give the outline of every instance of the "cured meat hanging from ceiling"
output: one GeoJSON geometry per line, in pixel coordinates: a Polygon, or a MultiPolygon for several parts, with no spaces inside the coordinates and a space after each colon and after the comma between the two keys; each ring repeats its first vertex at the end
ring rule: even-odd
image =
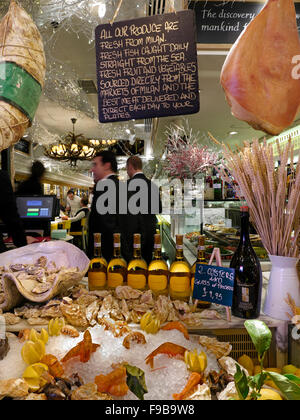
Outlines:
{"type": "Polygon", "coordinates": [[[46,66],[43,43],[39,32],[35,24],[29,15],[13,0],[12,0],[8,12],[4,17],[0,23],[0,151],[7,148],[20,140],[28,126],[30,126],[39,103],[40,97],[44,83],[46,66]]]}
{"type": "Polygon", "coordinates": [[[300,47],[294,3],[292,0],[269,0],[260,12],[250,23],[239,37],[232,47],[222,68],[220,80],[233,115],[240,120],[245,121],[254,128],[272,135],[277,135],[293,123],[300,104],[300,79],[295,78],[293,70],[295,66],[292,61],[293,57],[300,55],[300,47]]]}

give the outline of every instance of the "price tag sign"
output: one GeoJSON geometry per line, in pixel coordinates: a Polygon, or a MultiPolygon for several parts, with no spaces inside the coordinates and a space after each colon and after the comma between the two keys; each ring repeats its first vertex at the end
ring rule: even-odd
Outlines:
{"type": "Polygon", "coordinates": [[[196,267],[193,298],[199,300],[214,303],[228,307],[232,306],[233,293],[234,287],[235,270],[231,268],[227,268],[208,265],[197,264],[196,267]]]}

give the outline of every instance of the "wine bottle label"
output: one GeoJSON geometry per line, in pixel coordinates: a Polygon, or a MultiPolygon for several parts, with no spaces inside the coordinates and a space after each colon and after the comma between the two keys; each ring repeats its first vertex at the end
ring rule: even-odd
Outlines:
{"type": "Polygon", "coordinates": [[[129,274],[128,275],[127,279],[128,281],[128,286],[132,287],[134,289],[138,289],[140,290],[145,288],[146,284],[146,277],[145,275],[129,274]]]}
{"type": "Polygon", "coordinates": [[[205,251],[205,246],[198,246],[197,250],[200,251],[198,250],[202,251],[205,251]]]}
{"type": "Polygon", "coordinates": [[[213,188],[216,189],[220,189],[221,188],[221,184],[213,184],[213,188]]]}
{"type": "Polygon", "coordinates": [[[164,290],[167,288],[168,280],[167,276],[165,275],[155,275],[149,274],[148,281],[149,287],[153,292],[164,290]]]}
{"type": "Polygon", "coordinates": [[[245,311],[253,310],[255,307],[256,302],[255,291],[255,287],[251,285],[245,284],[238,284],[236,287],[237,303],[238,309],[245,311]]]}
{"type": "Polygon", "coordinates": [[[116,248],[120,247],[121,244],[119,243],[114,243],[114,247],[116,248]]]}
{"type": "Polygon", "coordinates": [[[88,276],[89,284],[90,282],[93,287],[104,287],[106,284],[107,277],[105,272],[90,272],[89,271],[88,276]]]}
{"type": "Polygon", "coordinates": [[[101,243],[94,243],[94,248],[101,248],[101,243]]]}
{"type": "Polygon", "coordinates": [[[107,277],[108,283],[108,287],[111,288],[115,288],[119,286],[122,286],[123,284],[124,279],[122,274],[118,273],[108,273],[107,277]]]}
{"type": "Polygon", "coordinates": [[[135,244],[133,245],[134,249],[141,249],[141,244],[135,244]]]}
{"type": "Polygon", "coordinates": [[[190,289],[190,280],[189,276],[183,277],[177,277],[175,276],[170,278],[170,289],[175,292],[188,292],[190,289]]]}
{"type": "Polygon", "coordinates": [[[154,244],[154,249],[161,249],[161,244],[154,244]]]}
{"type": "Polygon", "coordinates": [[[183,245],[176,245],[176,249],[181,250],[183,250],[183,245]]]}

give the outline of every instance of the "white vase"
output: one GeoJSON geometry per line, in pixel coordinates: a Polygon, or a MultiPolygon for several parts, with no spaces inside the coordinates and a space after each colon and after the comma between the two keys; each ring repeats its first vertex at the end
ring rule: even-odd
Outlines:
{"type": "Polygon", "coordinates": [[[272,265],[264,308],[265,315],[266,315],[279,320],[289,321],[287,313],[291,313],[291,309],[285,300],[289,294],[295,301],[296,305],[300,307],[300,283],[297,268],[297,264],[300,258],[294,258],[278,256],[273,256],[269,255],[272,265]]]}

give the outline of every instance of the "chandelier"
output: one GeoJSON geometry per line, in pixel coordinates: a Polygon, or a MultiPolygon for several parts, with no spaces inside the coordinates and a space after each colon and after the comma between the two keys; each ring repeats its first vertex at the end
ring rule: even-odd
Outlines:
{"type": "Polygon", "coordinates": [[[65,136],[57,143],[50,144],[49,146],[45,146],[45,151],[44,153],[46,157],[64,162],[69,162],[72,167],[76,167],[78,159],[80,161],[90,160],[93,159],[96,153],[109,147],[117,142],[116,140],[97,140],[89,139],[85,138],[82,134],[75,135],[75,126],[77,119],[75,118],[70,118],[73,125],[73,132],[70,132],[65,136]]]}

